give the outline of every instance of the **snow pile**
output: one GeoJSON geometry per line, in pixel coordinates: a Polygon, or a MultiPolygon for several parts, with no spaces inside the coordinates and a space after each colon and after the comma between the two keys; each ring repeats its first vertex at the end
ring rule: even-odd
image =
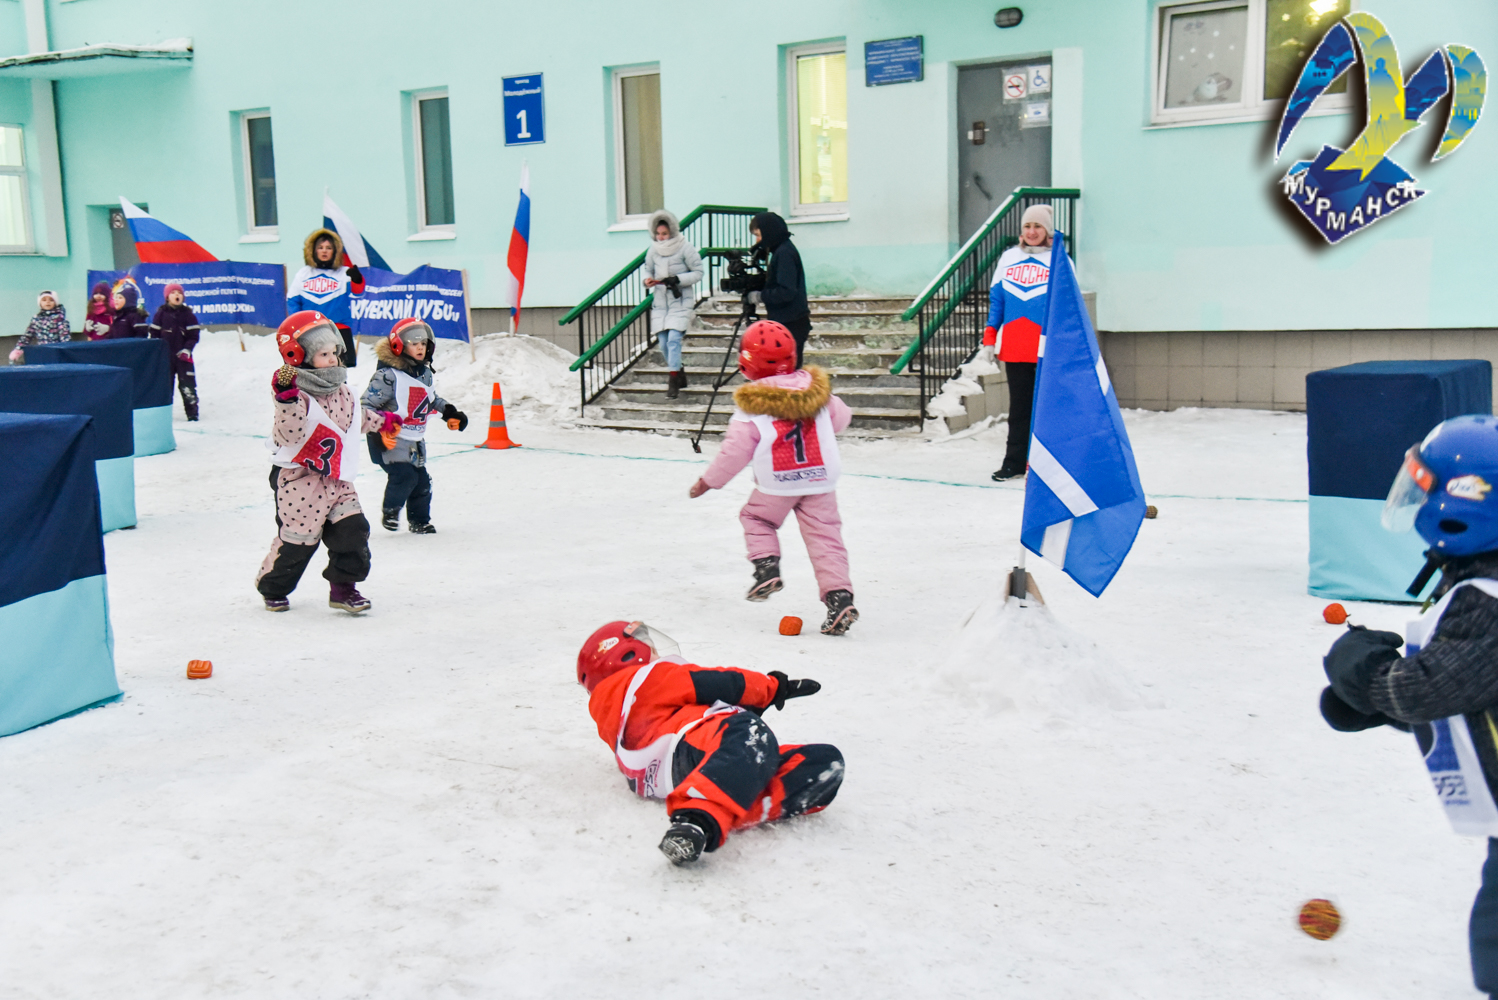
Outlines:
{"type": "Polygon", "coordinates": [[[927,416],[935,418],[956,417],[966,412],[963,397],[981,394],[984,390],[978,378],[983,375],[1000,373],[998,363],[990,363],[976,358],[958,367],[959,373],[945,382],[940,391],[927,405],[927,416]]]}
{"type": "Polygon", "coordinates": [[[436,357],[436,391],[475,420],[487,420],[493,383],[501,383],[507,413],[513,411],[567,425],[575,418],[578,401],[578,376],[567,369],[576,356],[548,341],[524,335],[494,334],[474,338],[474,361],[465,345],[457,342],[443,342],[436,357]]]}
{"type": "Polygon", "coordinates": [[[945,683],[996,713],[1015,710],[1067,717],[1092,708],[1118,711],[1146,706],[1147,701],[1131,679],[1096,643],[1064,626],[1045,605],[1032,602],[1023,607],[1016,598],[1003,599],[996,596],[983,601],[965,624],[943,658],[945,683]]]}

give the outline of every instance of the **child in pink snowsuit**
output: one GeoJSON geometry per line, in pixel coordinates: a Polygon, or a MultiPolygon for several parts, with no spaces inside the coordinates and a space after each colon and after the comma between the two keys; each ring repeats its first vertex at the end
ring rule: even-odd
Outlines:
{"type": "Polygon", "coordinates": [[[734,392],[735,409],[720,452],[688,494],[694,498],[725,485],[746,466],[752,465],[756,488],[739,515],[755,577],[746,599],[760,602],[782,588],[777,530],[794,510],[828,611],[821,633],[842,636],[857,619],[835,491],[841,465],[835,436],[851,423],[851,410],[831,392],[829,375],[817,367],[795,368],[796,344],[788,329],[770,320],[752,324],[743,336],[739,369],[751,381],[734,392]]]}

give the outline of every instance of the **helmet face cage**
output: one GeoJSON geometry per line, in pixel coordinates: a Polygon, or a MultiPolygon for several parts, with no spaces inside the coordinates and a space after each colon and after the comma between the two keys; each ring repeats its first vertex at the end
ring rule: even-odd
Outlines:
{"type": "Polygon", "coordinates": [[[680,656],[680,647],[673,639],[661,632],[653,629],[641,621],[633,621],[623,630],[626,636],[640,640],[650,646],[653,652],[652,661],[660,659],[666,656],[680,656]]]}
{"type": "Polygon", "coordinates": [[[316,343],[309,345],[303,339],[316,330],[325,329],[331,333],[333,344],[342,355],[343,351],[342,337],[335,325],[322,314],[312,310],[304,310],[290,316],[278,327],[276,335],[276,345],[286,363],[298,367],[307,362],[310,345],[313,353],[323,345],[316,343]]]}
{"type": "Polygon", "coordinates": [[[639,621],[630,622],[616,621],[600,627],[584,643],[578,657],[577,674],[578,683],[591,692],[604,680],[623,670],[638,668],[666,656],[679,656],[679,647],[671,638],[639,621]]]}
{"type": "Polygon", "coordinates": [[[398,355],[404,353],[405,344],[412,342],[425,341],[430,345],[434,340],[434,334],[430,327],[420,320],[408,318],[399,321],[394,325],[388,337],[391,350],[398,355]]]}

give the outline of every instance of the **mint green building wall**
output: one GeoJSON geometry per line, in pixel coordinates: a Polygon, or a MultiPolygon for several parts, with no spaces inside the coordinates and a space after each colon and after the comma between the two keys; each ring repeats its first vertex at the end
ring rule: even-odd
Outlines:
{"type": "MultiPolygon", "coordinates": [[[[636,6],[589,0],[551,6],[478,0],[420,7],[380,0],[342,11],[277,0],[232,6],[175,0],[46,0],[52,50],[105,41],[142,44],[190,35],[195,49],[191,69],[57,82],[55,89],[70,253],[67,257],[0,257],[0,313],[8,333],[33,311],[36,288],[59,285],[74,315],[84,302],[86,269],[111,265],[105,209],[124,194],[221,256],[299,266],[302,236],[320,222],[324,186],[398,269],[423,263],[468,268],[475,307],[503,306],[502,278],[521,160],[530,161],[533,204],[526,306],[570,306],[646,244],[643,232],[608,232],[614,220],[611,67],[657,62],[661,69],[666,204],[680,214],[703,202],[785,207],[789,192],[784,133],[784,50],[795,44],[843,38],[849,53],[849,221],[793,225],[814,291],[915,294],[955,249],[958,66],[1047,54],[1054,62],[1053,182],[1083,188],[1079,269],[1085,286],[1096,291],[1100,328],[1119,331],[1329,329],[1498,326],[1498,292],[1477,244],[1498,227],[1498,207],[1489,187],[1498,161],[1498,125],[1485,121],[1456,155],[1436,166],[1420,163],[1435,122],[1405,140],[1394,154],[1431,192],[1423,201],[1331,249],[1314,244],[1305,225],[1285,217],[1274,184],[1288,163],[1355,132],[1347,114],[1306,120],[1280,165],[1270,162],[1272,122],[1148,129],[1153,6],[1144,0],[1057,0],[1026,4],[1023,25],[1002,31],[991,24],[996,3],[770,0],[755,7],[698,6],[661,20],[636,6]],[[416,227],[408,92],[445,87],[450,95],[457,239],[408,243],[416,227]],[[269,109],[273,116],[281,242],[245,243],[242,171],[233,111],[269,109]],[[545,73],[548,142],[523,148],[503,146],[501,76],[545,73]],[[864,88],[863,42],[917,33],[925,38],[926,77],[921,83],[864,88]]],[[[1399,44],[1406,71],[1447,41],[1472,45],[1498,67],[1498,5],[1450,0],[1390,0],[1375,7],[1399,44]]],[[[0,75],[0,121],[27,124],[31,87],[0,75]]],[[[0,0],[0,55],[25,52],[21,2],[0,0]]]]}

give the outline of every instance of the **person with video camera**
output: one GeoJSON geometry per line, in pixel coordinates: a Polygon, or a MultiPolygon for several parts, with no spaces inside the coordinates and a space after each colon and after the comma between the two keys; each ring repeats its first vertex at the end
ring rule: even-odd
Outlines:
{"type": "Polygon", "coordinates": [[[643,267],[645,287],[653,293],[651,324],[668,373],[667,399],[677,399],[680,389],[687,387],[682,356],[683,341],[694,314],[694,297],[688,289],[703,277],[704,270],[700,255],[682,233],[677,219],[671,212],[661,209],[650,216],[651,243],[643,267]]]}
{"type": "Polygon", "coordinates": [[[759,292],[768,319],[781,324],[789,330],[796,344],[796,368],[802,367],[802,358],[811,327],[804,270],[798,251],[790,241],[790,234],[784,219],[775,212],[763,212],[752,217],[750,224],[751,235],[756,239],[755,249],[760,257],[769,257],[763,292],[759,292]]]}

